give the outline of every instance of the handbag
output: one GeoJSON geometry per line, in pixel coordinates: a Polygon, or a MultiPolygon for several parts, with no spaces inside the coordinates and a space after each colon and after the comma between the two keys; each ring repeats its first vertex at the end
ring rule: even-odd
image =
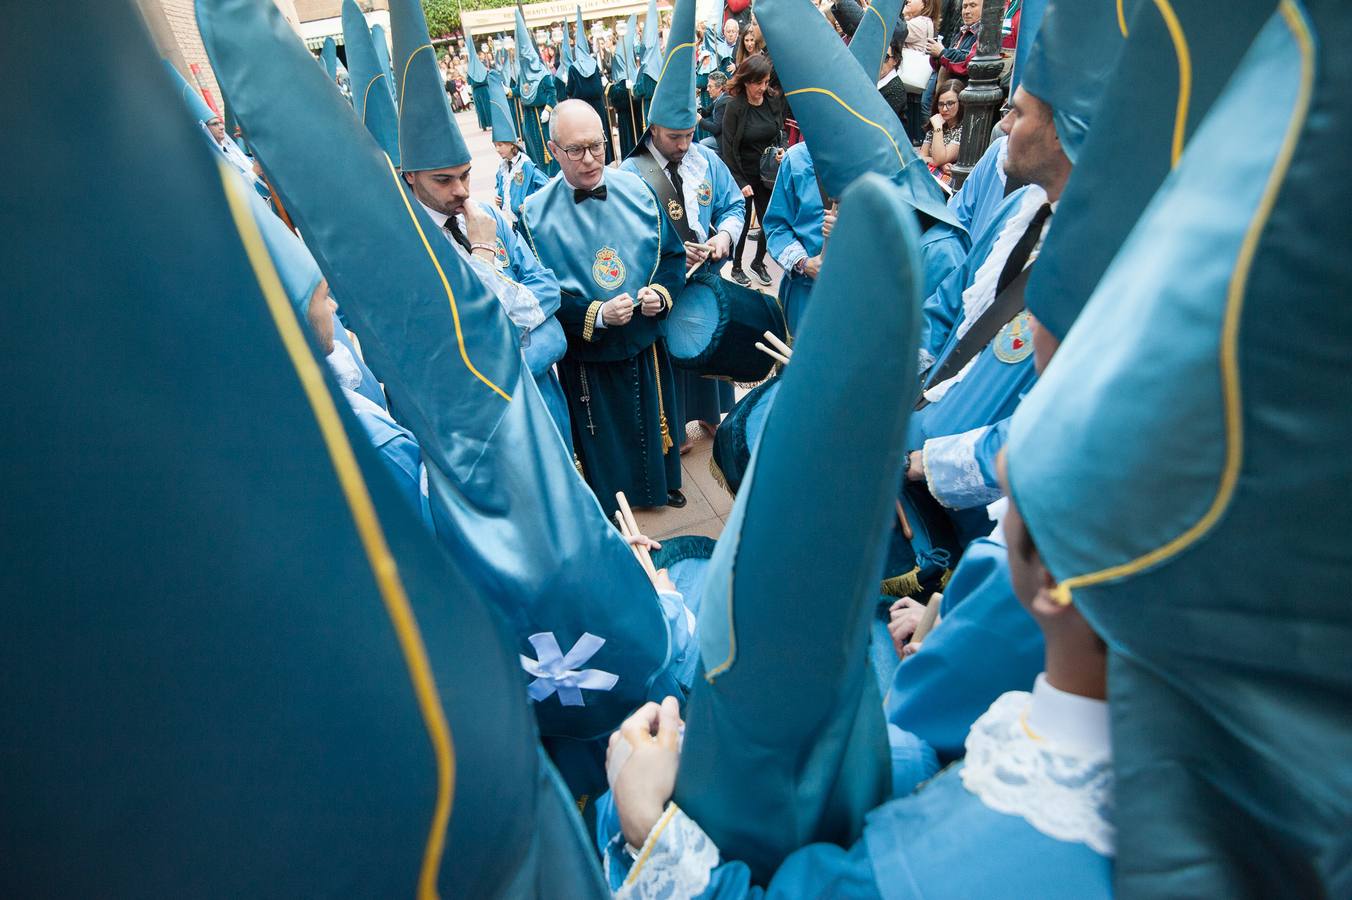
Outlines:
{"type": "Polygon", "coordinates": [[[931,57],[922,51],[911,49],[903,49],[900,70],[900,77],[907,90],[913,93],[921,93],[925,90],[934,71],[931,62],[931,57]]]}
{"type": "Polygon", "coordinates": [[[773,188],[776,181],[783,153],[787,151],[787,136],[782,128],[776,141],[763,150],[759,167],[762,183],[769,188],[773,188]]]}

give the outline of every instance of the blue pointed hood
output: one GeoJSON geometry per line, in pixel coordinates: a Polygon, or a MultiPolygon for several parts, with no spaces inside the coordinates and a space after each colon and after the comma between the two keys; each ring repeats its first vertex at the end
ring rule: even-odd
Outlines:
{"type": "Polygon", "coordinates": [[[565,21],[561,26],[563,38],[560,44],[559,57],[554,76],[566,84],[571,73],[572,63],[572,48],[568,26],[565,21]]]}
{"type": "MultiPolygon", "coordinates": [[[[5,748],[7,809],[32,810],[22,850],[5,854],[5,882],[41,895],[93,896],[192,893],[209,896],[328,895],[495,897],[546,879],[564,896],[606,897],[569,799],[541,757],[514,649],[484,596],[405,508],[362,428],[349,412],[282,294],[240,185],[183,117],[134,4],[123,0],[72,0],[57,17],[42,3],[8,9],[0,56],[33,79],[6,111],[7,141],[26,166],[0,205],[0,226],[10,241],[5,283],[28,300],[8,310],[0,338],[9,386],[28,400],[13,412],[28,438],[0,448],[0,506],[10,551],[0,574],[5,620],[0,657],[0,703],[24,734],[5,748]],[[81,47],[81,67],[50,49],[68,42],[81,47]],[[532,848],[504,859],[502,846],[532,848]],[[80,365],[62,366],[78,345],[80,365]],[[70,140],[82,128],[99,140],[70,140]]],[[[273,12],[285,50],[351,122],[351,115],[284,20],[273,12]]]]}
{"type": "Polygon", "coordinates": [[[422,171],[459,166],[471,162],[471,154],[455,121],[419,0],[389,0],[394,42],[394,58],[398,82],[396,87],[399,121],[399,154],[403,171],[422,171]]]}
{"type": "Polygon", "coordinates": [[[1177,6],[1168,20],[1154,3],[1139,3],[1128,23],[1129,35],[1118,64],[1106,88],[1096,120],[1061,199],[1024,294],[1029,311],[1057,338],[1064,339],[1110,262],[1181,155],[1184,147],[1233,73],[1271,9],[1271,0],[1201,1],[1177,6]],[[1138,88],[1148,78],[1153,89],[1143,95],[1138,88]]]}
{"type": "Polygon", "coordinates": [[[662,43],[660,37],[660,21],[656,0],[649,0],[643,33],[643,44],[637,51],[640,57],[635,84],[639,96],[650,96],[661,76],[663,62],[662,43]]]}
{"type": "Polygon", "coordinates": [[[514,39],[516,46],[516,60],[518,93],[523,102],[528,102],[535,97],[544,79],[550,76],[540,56],[527,25],[519,3],[515,9],[515,22],[514,39]]]}
{"type": "Polygon", "coordinates": [[[388,75],[376,52],[364,17],[354,0],[343,0],[342,17],[354,111],[395,165],[400,165],[398,116],[387,85],[388,75]]]}
{"type": "Polygon", "coordinates": [[[390,54],[390,45],[386,30],[383,25],[379,23],[371,27],[370,34],[373,47],[383,69],[387,75],[386,84],[394,101],[397,85],[393,70],[390,54]]]}
{"type": "Polygon", "coordinates": [[[336,82],[338,74],[338,60],[336,50],[336,42],[332,36],[326,36],[323,43],[320,57],[322,64],[330,79],[336,82]]]}
{"type": "MultiPolygon", "coordinates": [[[[1015,59],[1011,75],[1009,94],[1011,97],[1020,84],[1030,52],[1039,31],[1049,0],[1023,0],[1021,7],[1019,34],[1015,50],[1015,59]]],[[[1122,15],[1125,23],[1126,7],[1124,2],[1122,15]]]]}
{"type": "Polygon", "coordinates": [[[1352,804],[1351,668],[1346,665],[1352,613],[1346,594],[1352,575],[1352,473],[1346,450],[1352,435],[1352,305],[1328,301],[1352,289],[1352,258],[1340,251],[1352,229],[1345,177],[1332,179],[1320,149],[1352,143],[1352,116],[1343,87],[1352,82],[1352,57],[1340,50],[1352,36],[1352,20],[1341,0],[1286,3],[1268,18],[1039,381],[1014,414],[1007,449],[1011,491],[1039,554],[1057,581],[1056,598],[1074,603],[1107,644],[1117,844],[1113,875],[1119,896],[1333,896],[1347,894],[1346,824],[1352,804]]]}
{"type": "Polygon", "coordinates": [[[809,309],[755,454],[709,566],[699,620],[702,670],[687,706],[685,742],[674,799],[708,833],[725,858],[747,862],[757,883],[764,883],[791,851],[816,840],[848,845],[861,834],[866,812],[887,798],[890,780],[881,702],[866,657],[869,627],[901,473],[910,408],[895,398],[914,396],[922,282],[918,227],[900,188],[877,175],[865,175],[846,192],[809,309]]]}
{"type": "Polygon", "coordinates": [[[519,143],[519,138],[516,129],[510,101],[507,97],[501,74],[496,69],[488,73],[487,84],[493,142],[504,142],[519,143]]]}
{"type": "MultiPolygon", "coordinates": [[[[1054,121],[1062,148],[1072,163],[1076,162],[1103,93],[1111,77],[1125,41],[1119,22],[1117,4],[1087,3],[1076,0],[1048,0],[1039,28],[1029,50],[1020,78],[1020,87],[1052,107],[1054,121]]],[[[1128,3],[1125,9],[1130,12],[1136,3],[1128,3]]]]}
{"type": "Polygon", "coordinates": [[[876,80],[881,64],[889,45],[894,27],[901,12],[902,0],[874,0],[864,11],[863,16],[848,45],[849,51],[869,78],[876,80]]]}
{"type": "Polygon", "coordinates": [[[191,86],[178,70],[166,59],[161,59],[162,64],[182,103],[194,120],[203,123],[219,116],[208,106],[200,92],[191,86]]]}
{"type": "Polygon", "coordinates": [[[875,76],[865,74],[834,30],[809,0],[762,0],[757,4],[758,20],[781,82],[812,156],[815,170],[830,197],[839,197],[847,186],[860,175],[870,170],[898,182],[908,203],[918,211],[938,221],[961,227],[947,207],[944,193],[915,151],[899,120],[877,90],[875,76]]]}
{"type": "Polygon", "coordinates": [[[572,65],[573,71],[583,78],[590,78],[597,70],[597,63],[592,50],[590,37],[587,33],[580,6],[578,6],[576,14],[576,27],[572,65]]]}
{"type": "Polygon", "coordinates": [[[618,678],[609,688],[587,689],[581,705],[563,705],[563,697],[548,690],[534,706],[545,734],[588,739],[606,733],[652,692],[677,689],[665,670],[668,640],[666,624],[651,584],[577,472],[521,355],[518,335],[495,296],[416,202],[383,154],[305,59],[286,23],[271,5],[247,0],[198,0],[199,24],[208,53],[275,183],[361,341],[372,368],[380,372],[403,425],[417,436],[426,468],[433,517],[442,542],[508,618],[523,656],[537,660],[535,639],[550,634],[563,651],[599,638],[587,666],[618,678]],[[361,210],[361,229],[351,227],[352,210],[361,210]],[[279,96],[275,84],[289,85],[279,96]]]}
{"type": "Polygon", "coordinates": [[[487,83],[488,70],[479,56],[479,51],[475,45],[473,35],[466,33],[466,39],[468,59],[467,76],[472,86],[478,87],[487,83]]]}
{"type": "Polygon", "coordinates": [[[627,84],[632,85],[634,74],[634,67],[633,33],[636,26],[636,17],[631,15],[627,23],[625,35],[618,37],[610,65],[610,78],[613,84],[627,84]]]}
{"type": "Polygon", "coordinates": [[[667,47],[658,72],[657,82],[647,114],[647,126],[656,125],[677,130],[693,129],[697,125],[695,74],[695,14],[696,0],[675,0],[667,47]]]}

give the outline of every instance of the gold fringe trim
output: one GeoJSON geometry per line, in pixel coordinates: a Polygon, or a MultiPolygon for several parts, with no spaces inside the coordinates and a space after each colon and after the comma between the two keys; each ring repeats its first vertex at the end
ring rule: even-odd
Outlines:
{"type": "Polygon", "coordinates": [[[952,569],[946,569],[939,582],[939,587],[941,591],[945,589],[951,578],[954,570],[952,569]]]}
{"type": "Polygon", "coordinates": [[[920,567],[916,566],[912,571],[883,580],[881,584],[881,592],[885,595],[899,598],[918,595],[923,590],[919,579],[920,567]]]}
{"type": "Polygon", "coordinates": [[[718,485],[726,491],[732,496],[736,496],[735,492],[731,489],[727,481],[724,473],[718,465],[712,453],[709,460],[709,470],[711,475],[718,485]]]}

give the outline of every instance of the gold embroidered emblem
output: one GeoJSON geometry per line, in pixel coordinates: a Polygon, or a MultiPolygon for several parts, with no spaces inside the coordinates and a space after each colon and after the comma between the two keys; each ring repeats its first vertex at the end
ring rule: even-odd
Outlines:
{"type": "Polygon", "coordinates": [[[668,200],[667,207],[667,211],[670,217],[674,221],[679,221],[684,218],[684,210],[680,202],[676,199],[668,200]]]}

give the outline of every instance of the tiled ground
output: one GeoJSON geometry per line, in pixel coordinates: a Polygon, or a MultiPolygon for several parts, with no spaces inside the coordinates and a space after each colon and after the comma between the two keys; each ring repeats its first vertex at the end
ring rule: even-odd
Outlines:
{"type": "MultiPolygon", "coordinates": [[[[683,474],[683,489],[688,501],[684,509],[665,508],[650,510],[636,510],[636,517],[642,530],[655,539],[687,534],[696,534],[718,538],[732,506],[732,497],[714,479],[709,469],[712,441],[695,427],[690,433],[699,437],[691,451],[682,458],[683,474]]],[[[480,131],[473,111],[458,114],[457,119],[474,161],[471,177],[471,192],[476,199],[491,202],[495,192],[495,175],[499,162],[488,132],[480,131]]],[[[767,266],[774,281],[765,291],[777,292],[781,271],[775,263],[767,258],[767,266]]],[[[739,398],[745,392],[740,389],[736,392],[739,398]]]]}

